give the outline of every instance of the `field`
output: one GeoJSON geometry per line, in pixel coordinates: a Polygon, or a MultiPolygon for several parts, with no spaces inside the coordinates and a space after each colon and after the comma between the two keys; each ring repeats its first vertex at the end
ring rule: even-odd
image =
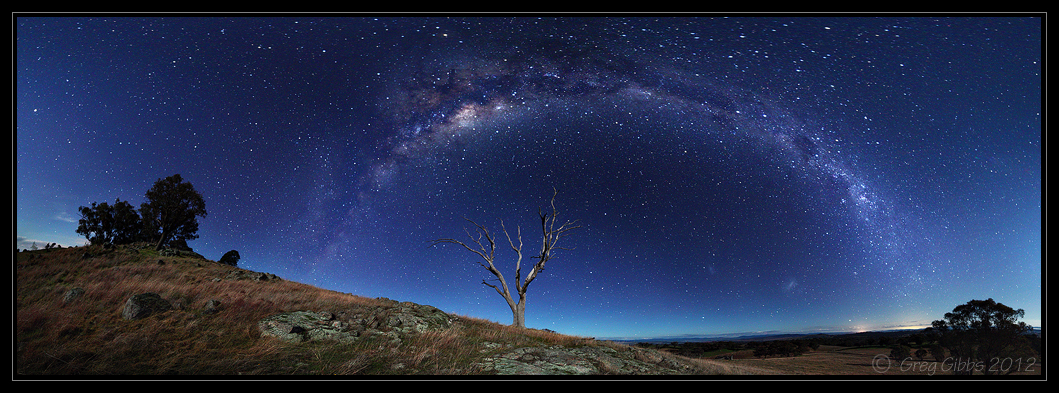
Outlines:
{"type": "MultiPolygon", "coordinates": [[[[887,357],[891,349],[883,347],[846,347],[822,345],[817,350],[793,357],[770,357],[763,359],[753,357],[752,350],[730,351],[719,351],[708,355],[712,356],[721,354],[732,355],[734,359],[724,361],[738,366],[757,370],[759,374],[773,375],[822,376],[854,376],[858,378],[878,376],[884,379],[920,378],[935,376],[951,376],[953,367],[958,366],[950,362],[938,362],[933,359],[919,359],[914,357],[903,362],[892,361],[887,357]]],[[[1007,367],[1019,370],[1012,375],[1041,375],[1041,366],[1038,360],[1029,360],[1021,363],[1009,362],[997,366],[1007,367]]]]}

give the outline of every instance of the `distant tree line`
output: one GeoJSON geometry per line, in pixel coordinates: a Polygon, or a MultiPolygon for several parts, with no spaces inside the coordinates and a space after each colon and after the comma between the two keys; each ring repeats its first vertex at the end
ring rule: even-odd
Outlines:
{"type": "Polygon", "coordinates": [[[764,358],[771,356],[796,356],[819,348],[823,340],[817,337],[802,339],[784,339],[761,341],[726,341],[692,342],[648,343],[637,343],[638,346],[663,350],[682,356],[697,358],[710,357],[722,351],[731,351],[752,350],[755,357],[764,358]]]}
{"type": "Polygon", "coordinates": [[[746,349],[746,342],[721,341],[711,341],[709,342],[686,342],[652,343],[643,342],[635,344],[640,347],[657,349],[687,357],[698,358],[709,356],[709,354],[724,350],[729,351],[736,351],[746,349]]]}
{"type": "Polygon", "coordinates": [[[78,207],[81,215],[76,233],[83,236],[92,244],[126,244],[136,242],[149,242],[155,244],[155,249],[161,249],[167,246],[181,245],[186,247],[186,241],[198,238],[198,217],[205,217],[207,213],[204,200],[189,182],[184,181],[179,174],[157,180],[145,195],[146,201],[141,204],[137,211],[129,202],[116,199],[114,204],[92,202],[89,206],[78,207]]]}
{"type": "Polygon", "coordinates": [[[786,357],[795,356],[817,349],[820,345],[819,342],[812,340],[796,340],[778,340],[750,343],[749,348],[753,349],[753,356],[760,358],[766,358],[769,356],[782,356],[786,357]]]}
{"type": "Polygon", "coordinates": [[[1024,315],[1024,310],[1012,308],[990,299],[970,301],[945,314],[943,319],[934,321],[931,327],[912,331],[889,331],[840,334],[817,334],[788,339],[745,341],[678,342],[662,343],[636,343],[637,346],[659,349],[689,357],[709,357],[723,350],[729,351],[752,350],[754,356],[763,359],[772,356],[795,356],[818,348],[822,345],[846,347],[874,347],[889,348],[890,360],[899,361],[912,358],[948,362],[953,373],[960,375],[983,374],[987,375],[1008,374],[1043,364],[1041,336],[1032,333],[1031,327],[1017,320],[1024,315]]]}

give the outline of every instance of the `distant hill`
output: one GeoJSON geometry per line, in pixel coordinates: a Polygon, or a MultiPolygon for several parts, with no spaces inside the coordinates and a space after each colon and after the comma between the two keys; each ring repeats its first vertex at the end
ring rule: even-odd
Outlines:
{"type": "Polygon", "coordinates": [[[715,335],[691,335],[673,336],[639,339],[626,339],[612,340],[617,342],[630,343],[658,343],[681,342],[703,342],[726,341],[766,341],[796,339],[800,339],[816,337],[834,337],[838,336],[861,337],[898,336],[910,334],[921,331],[921,329],[913,330],[899,330],[873,331],[852,333],[846,332],[816,333],[772,333],[750,334],[715,335]]]}
{"type": "MultiPolygon", "coordinates": [[[[843,338],[848,338],[856,340],[883,337],[899,337],[919,333],[923,333],[926,329],[895,329],[891,330],[885,330],[858,332],[834,332],[812,333],[777,333],[710,335],[691,335],[669,336],[634,339],[612,339],[611,341],[626,343],[659,343],[684,342],[749,341],[765,341],[815,338],[826,338],[830,339],[843,338]]],[[[1028,334],[1040,335],[1042,331],[1040,327],[1032,327],[1028,334]]]]}
{"type": "Polygon", "coordinates": [[[381,376],[432,375],[488,376],[499,375],[727,375],[768,373],[752,367],[703,359],[690,359],[651,349],[533,329],[517,329],[483,320],[446,313],[431,306],[380,298],[365,298],[290,281],[274,275],[221,264],[189,251],[168,250],[161,252],[143,244],[112,247],[92,246],[15,252],[15,289],[14,379],[33,379],[58,376],[104,376],[108,378],[134,378],[179,375],[241,377],[364,375],[381,376]]]}

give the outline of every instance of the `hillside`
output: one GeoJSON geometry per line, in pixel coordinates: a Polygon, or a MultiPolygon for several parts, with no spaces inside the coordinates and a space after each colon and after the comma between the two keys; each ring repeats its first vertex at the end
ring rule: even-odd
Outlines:
{"type": "Polygon", "coordinates": [[[16,252],[14,378],[31,379],[44,375],[145,376],[263,376],[346,375],[400,376],[409,375],[701,375],[770,373],[760,369],[713,360],[686,358],[655,350],[531,329],[516,329],[488,321],[446,313],[431,306],[335,292],[211,261],[191,252],[161,254],[146,245],[129,245],[106,248],[96,246],[16,252]]]}

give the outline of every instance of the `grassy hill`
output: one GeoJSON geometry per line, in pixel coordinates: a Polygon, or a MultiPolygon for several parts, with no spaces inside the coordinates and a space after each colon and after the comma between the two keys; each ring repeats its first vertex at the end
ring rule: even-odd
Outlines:
{"type": "Polygon", "coordinates": [[[197,375],[278,377],[304,375],[460,375],[471,376],[504,374],[651,375],[701,375],[770,373],[762,369],[711,360],[685,358],[660,351],[530,329],[516,329],[488,321],[443,313],[444,324],[412,328],[410,311],[432,307],[345,294],[217,263],[192,252],[164,256],[145,244],[106,248],[95,246],[17,252],[15,260],[15,379],[26,379],[54,375],[137,376],[197,375]],[[274,315],[299,311],[327,314],[326,326],[352,334],[344,340],[312,339],[303,332],[300,340],[285,340],[262,332],[262,321],[274,315]],[[140,319],[127,319],[121,314],[129,297],[145,293],[156,293],[172,307],[140,319]]]}

